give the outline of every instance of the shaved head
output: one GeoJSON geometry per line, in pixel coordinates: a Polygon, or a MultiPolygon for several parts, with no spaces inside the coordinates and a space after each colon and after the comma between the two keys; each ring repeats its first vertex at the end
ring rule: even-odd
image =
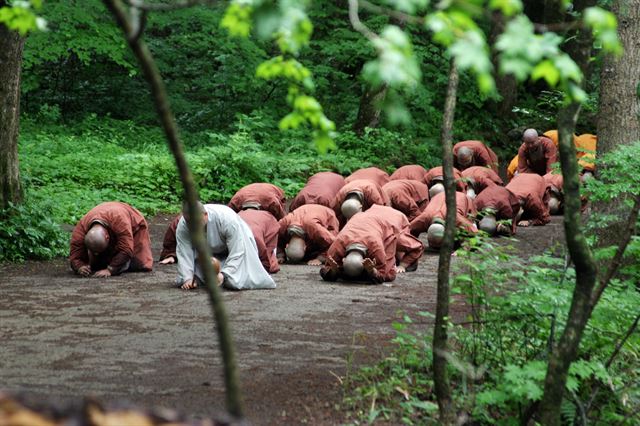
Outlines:
{"type": "Polygon", "coordinates": [[[285,253],[288,260],[292,262],[301,262],[305,256],[306,246],[305,240],[299,236],[293,235],[290,240],[285,249],[285,253]]]}
{"type": "Polygon", "coordinates": [[[483,218],[479,223],[479,229],[489,234],[489,235],[493,235],[496,233],[497,229],[497,224],[495,216],[487,214],[483,218]]]}
{"type": "Polygon", "coordinates": [[[473,165],[473,160],[474,152],[470,147],[462,146],[457,152],[456,158],[458,163],[463,167],[467,168],[473,165]]]}
{"type": "Polygon", "coordinates": [[[346,199],[341,206],[341,211],[344,216],[349,219],[357,213],[362,211],[362,204],[356,197],[352,197],[346,199]]]}
{"type": "Polygon", "coordinates": [[[364,257],[361,252],[356,250],[351,250],[343,260],[343,269],[345,274],[350,277],[354,278],[358,277],[362,274],[364,269],[363,264],[364,257]]]}
{"type": "Polygon", "coordinates": [[[443,224],[439,223],[432,223],[429,227],[427,231],[427,238],[428,244],[430,248],[439,248],[441,245],[444,238],[444,234],[445,228],[443,224]]]}
{"type": "Polygon", "coordinates": [[[561,205],[561,203],[559,199],[555,194],[551,194],[548,203],[550,214],[555,215],[559,213],[561,205]]]}
{"type": "Polygon", "coordinates": [[[106,250],[109,244],[109,234],[107,230],[102,224],[96,223],[89,230],[86,234],[84,239],[84,243],[86,248],[93,253],[101,253],[106,250]]]}
{"type": "Polygon", "coordinates": [[[440,182],[433,184],[429,189],[429,195],[430,199],[432,198],[439,193],[444,192],[445,190],[444,185],[440,182]]]}
{"type": "Polygon", "coordinates": [[[538,132],[534,129],[528,129],[524,131],[522,139],[524,143],[527,148],[536,148],[538,145],[539,141],[538,132]]]}

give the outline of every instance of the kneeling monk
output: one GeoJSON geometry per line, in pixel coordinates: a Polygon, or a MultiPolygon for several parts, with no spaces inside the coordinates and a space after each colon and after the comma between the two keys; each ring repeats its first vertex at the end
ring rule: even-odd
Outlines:
{"type": "Polygon", "coordinates": [[[474,199],[474,203],[479,214],[482,218],[478,224],[479,229],[486,232],[490,235],[500,234],[503,235],[511,235],[515,234],[517,222],[522,214],[522,210],[518,197],[505,187],[494,184],[490,184],[474,199]],[[509,221],[511,225],[506,225],[497,221],[509,221]]]}
{"type": "Polygon", "coordinates": [[[423,252],[423,244],[408,232],[408,222],[403,214],[389,207],[381,206],[376,206],[366,211],[355,215],[338,235],[328,251],[326,263],[319,273],[325,281],[335,281],[341,277],[350,280],[362,280],[378,283],[394,280],[397,273],[402,273],[416,265],[423,252]],[[396,268],[396,260],[400,262],[396,268]]]}
{"type": "Polygon", "coordinates": [[[277,260],[276,253],[278,242],[279,225],[277,220],[268,212],[260,210],[247,209],[237,213],[249,226],[253,234],[255,239],[260,260],[266,271],[272,274],[276,273],[281,269],[277,260]]]}
{"type": "Polygon", "coordinates": [[[264,210],[270,212],[279,221],[285,214],[285,203],[286,203],[284,191],[280,188],[270,183],[252,183],[242,188],[236,192],[229,202],[228,206],[236,212],[247,209],[264,210]]]}
{"type": "Polygon", "coordinates": [[[395,180],[391,181],[382,187],[383,191],[390,200],[390,206],[406,215],[409,221],[413,220],[416,217],[424,210],[429,200],[429,192],[428,187],[424,183],[413,180],[395,180]]]}
{"type": "Polygon", "coordinates": [[[339,190],[345,185],[345,179],[339,174],[331,172],[319,172],[310,177],[304,187],[293,199],[289,207],[289,211],[291,212],[303,205],[312,204],[319,204],[331,208],[334,199],[339,190]]]}
{"type": "Polygon", "coordinates": [[[506,187],[515,195],[517,196],[523,209],[522,219],[526,219],[519,221],[518,226],[526,227],[531,225],[536,226],[544,225],[550,221],[548,202],[549,194],[545,180],[541,175],[530,173],[518,173],[510,182],[506,187]]]}
{"type": "Polygon", "coordinates": [[[75,272],[83,276],[106,277],[128,271],[152,271],[153,260],[147,222],[139,211],[126,203],[116,202],[105,202],[93,208],[78,222],[73,231],[71,239],[70,256],[70,265],[75,272]]]}

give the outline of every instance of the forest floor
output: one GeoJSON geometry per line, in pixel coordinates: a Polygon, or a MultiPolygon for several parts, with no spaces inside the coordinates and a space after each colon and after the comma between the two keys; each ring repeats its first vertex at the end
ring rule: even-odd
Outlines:
{"type": "MultiPolygon", "coordinates": [[[[131,273],[102,280],[76,277],[70,271],[64,258],[53,261],[0,266],[0,389],[63,400],[91,395],[108,404],[126,400],[143,407],[160,406],[173,408],[196,418],[214,416],[224,410],[222,371],[210,306],[204,290],[184,291],[172,287],[176,274],[175,266],[155,265],[152,273],[131,273]]],[[[277,289],[239,292],[227,291],[223,294],[233,333],[248,418],[254,424],[340,424],[344,419],[336,408],[343,396],[339,378],[364,362],[372,362],[384,356],[393,333],[391,324],[403,311],[413,318],[416,327],[427,328],[430,320],[415,314],[420,311],[435,312],[437,253],[426,253],[420,261],[418,271],[401,275],[394,282],[376,286],[322,282],[317,267],[284,265],[276,276],[277,289]]],[[[562,218],[556,216],[548,226],[519,229],[515,247],[523,258],[538,254],[563,239],[562,218]]],[[[156,258],[170,216],[158,216],[151,220],[151,237],[156,258]]],[[[464,303],[454,300],[452,311],[454,320],[465,315],[464,303]]]]}

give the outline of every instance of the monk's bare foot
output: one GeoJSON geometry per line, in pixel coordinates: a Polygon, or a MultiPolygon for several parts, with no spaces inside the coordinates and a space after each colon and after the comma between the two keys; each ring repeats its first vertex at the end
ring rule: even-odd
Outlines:
{"type": "Polygon", "coordinates": [[[188,290],[197,288],[198,285],[196,280],[195,279],[193,280],[189,280],[184,282],[180,288],[184,290],[188,290]]]}
{"type": "Polygon", "coordinates": [[[222,285],[224,282],[224,276],[221,272],[217,274],[217,276],[218,286],[222,286],[222,285]]]}
{"type": "Polygon", "coordinates": [[[401,274],[406,272],[406,267],[401,265],[400,265],[396,267],[396,273],[401,274]]]}
{"type": "Polygon", "coordinates": [[[98,271],[95,273],[94,273],[93,277],[98,278],[105,278],[111,276],[111,272],[107,269],[103,269],[103,270],[98,271]]]}
{"type": "Polygon", "coordinates": [[[318,266],[322,265],[322,263],[318,258],[310,260],[307,263],[307,265],[314,266],[318,266]]]}
{"type": "Polygon", "coordinates": [[[159,261],[159,264],[165,265],[170,264],[174,264],[176,261],[174,257],[172,256],[170,256],[164,259],[159,261]]]}
{"type": "Polygon", "coordinates": [[[530,225],[530,221],[526,220],[527,221],[522,221],[518,222],[518,226],[525,227],[531,226],[530,225]]]}

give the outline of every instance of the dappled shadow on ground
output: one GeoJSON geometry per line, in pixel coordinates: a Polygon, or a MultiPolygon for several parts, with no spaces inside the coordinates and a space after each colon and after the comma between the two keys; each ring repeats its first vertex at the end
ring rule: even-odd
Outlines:
{"type": "MultiPolygon", "coordinates": [[[[210,308],[204,290],[185,292],[172,287],[176,272],[175,266],[154,265],[154,272],[128,274],[103,280],[79,278],[71,274],[64,259],[50,262],[32,262],[22,265],[0,265],[0,336],[0,388],[13,392],[24,392],[36,396],[70,398],[91,394],[106,402],[126,400],[142,406],[163,406],[175,408],[196,418],[213,416],[224,408],[221,364],[210,308]]],[[[401,275],[395,282],[377,286],[325,283],[320,278],[317,267],[284,265],[275,278],[279,288],[274,290],[223,292],[237,348],[237,356],[248,415],[253,424],[337,424],[342,419],[334,407],[342,398],[339,378],[347,372],[347,359],[352,359],[355,365],[381,357],[393,332],[390,324],[402,311],[413,317],[416,327],[427,327],[429,319],[415,314],[420,311],[435,312],[437,255],[432,253],[422,258],[417,272],[401,275]]],[[[562,241],[561,218],[556,218],[547,226],[519,230],[518,241],[513,244],[521,256],[526,258],[562,241]]],[[[156,259],[170,216],[158,216],[151,221],[151,233],[156,259]]],[[[465,307],[459,302],[452,307],[454,319],[464,317],[465,307]]]]}

